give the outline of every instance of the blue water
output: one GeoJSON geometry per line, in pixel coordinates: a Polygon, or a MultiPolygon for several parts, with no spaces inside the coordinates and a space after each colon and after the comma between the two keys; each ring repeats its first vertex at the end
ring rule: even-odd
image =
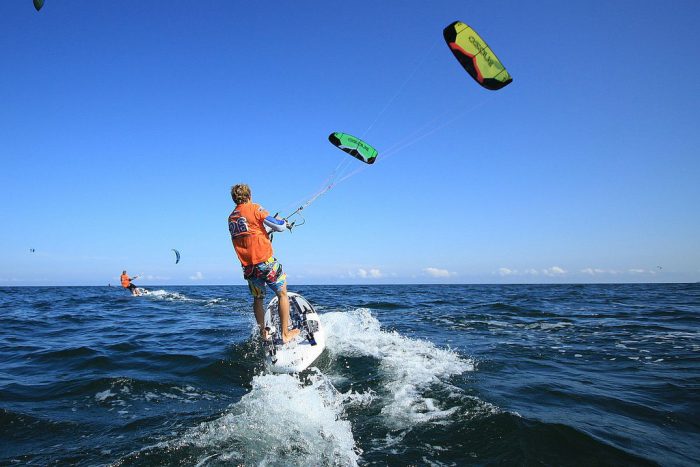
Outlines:
{"type": "Polygon", "coordinates": [[[271,374],[266,371],[246,287],[151,287],[153,295],[133,298],[118,287],[0,288],[0,465],[94,464],[137,465],[471,465],[502,464],[559,465],[697,465],[700,461],[700,284],[633,285],[335,286],[290,287],[316,305],[328,334],[328,347],[312,369],[297,376],[271,374]]]}

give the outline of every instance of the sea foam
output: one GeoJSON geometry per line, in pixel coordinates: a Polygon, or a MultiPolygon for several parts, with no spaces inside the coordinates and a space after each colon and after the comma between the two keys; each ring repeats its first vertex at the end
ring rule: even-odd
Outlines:
{"type": "Polygon", "coordinates": [[[203,448],[206,454],[200,461],[205,462],[212,460],[240,463],[247,465],[357,465],[360,451],[356,446],[350,422],[343,419],[343,402],[347,398],[338,392],[321,373],[312,373],[303,383],[297,376],[264,374],[253,377],[251,391],[234,404],[218,419],[204,423],[188,432],[174,444],[187,445],[203,448]]]}
{"type": "Polygon", "coordinates": [[[449,418],[455,411],[457,407],[442,407],[440,403],[426,394],[434,388],[453,390],[448,380],[452,376],[475,370],[473,360],[462,358],[453,350],[439,348],[427,341],[403,336],[396,332],[383,331],[376,317],[367,308],[360,308],[349,312],[329,312],[320,316],[328,336],[327,347],[331,354],[337,357],[367,356],[376,359],[383,377],[386,393],[383,398],[381,412],[386,415],[385,422],[392,428],[404,428],[414,424],[449,418]]]}

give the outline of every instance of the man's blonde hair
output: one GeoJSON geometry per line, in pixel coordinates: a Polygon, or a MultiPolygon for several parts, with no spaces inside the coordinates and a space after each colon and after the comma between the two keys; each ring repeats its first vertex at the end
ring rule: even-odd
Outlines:
{"type": "Polygon", "coordinates": [[[246,184],[237,184],[231,187],[231,196],[234,202],[238,205],[250,201],[251,197],[251,192],[250,187],[246,184]]]}

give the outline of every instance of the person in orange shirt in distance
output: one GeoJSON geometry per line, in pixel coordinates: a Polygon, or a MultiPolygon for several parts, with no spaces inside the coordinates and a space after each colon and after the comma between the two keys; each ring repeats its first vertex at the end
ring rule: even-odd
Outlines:
{"type": "Polygon", "coordinates": [[[131,279],[128,275],[125,269],[120,276],[121,286],[129,290],[132,294],[136,296],[140,295],[138,291],[137,286],[130,281],[137,279],[140,276],[135,276],[131,279]]]}

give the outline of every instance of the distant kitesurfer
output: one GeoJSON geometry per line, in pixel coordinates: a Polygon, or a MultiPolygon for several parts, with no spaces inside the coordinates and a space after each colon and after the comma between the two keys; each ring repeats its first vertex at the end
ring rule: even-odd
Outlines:
{"type": "Polygon", "coordinates": [[[120,277],[122,287],[129,289],[132,295],[136,296],[140,295],[137,286],[130,281],[137,279],[140,276],[135,276],[132,278],[128,277],[126,270],[124,270],[120,277]]]}
{"type": "Polygon", "coordinates": [[[236,205],[228,219],[228,224],[234,248],[243,269],[243,274],[248,283],[253,299],[253,309],[263,340],[268,339],[268,334],[264,324],[264,313],[263,302],[267,285],[274,291],[278,298],[282,338],[284,343],[290,341],[301,331],[297,329],[289,330],[289,303],[286,287],[286,275],[283,271],[282,266],[273,255],[273,248],[268,234],[268,230],[280,232],[287,228],[287,222],[272,216],[261,206],[252,202],[252,194],[249,186],[245,184],[236,184],[231,189],[231,196],[236,205]]]}

